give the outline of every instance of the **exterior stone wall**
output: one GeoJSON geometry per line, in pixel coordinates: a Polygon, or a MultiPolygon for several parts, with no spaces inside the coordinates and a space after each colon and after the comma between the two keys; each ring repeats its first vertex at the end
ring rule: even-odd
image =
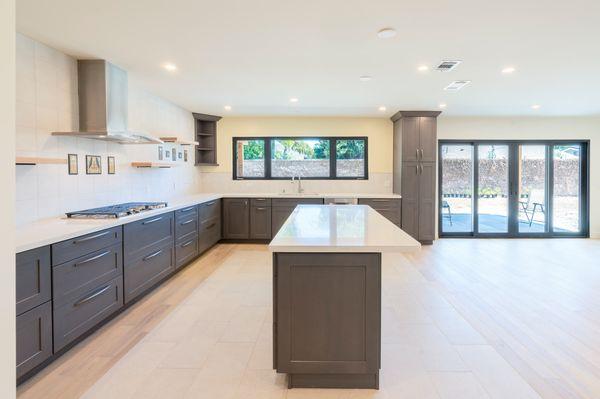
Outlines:
{"type": "MultiPolygon", "coordinates": [[[[444,194],[464,194],[471,195],[472,170],[473,166],[471,160],[455,159],[447,159],[443,161],[443,186],[444,194]]],[[[555,196],[574,196],[578,194],[579,186],[579,162],[575,159],[562,160],[555,158],[554,163],[555,170],[554,177],[555,181],[554,192],[555,196]]],[[[480,160],[480,187],[493,187],[499,194],[506,195],[507,182],[506,178],[508,166],[506,160],[480,160]]],[[[545,179],[545,160],[524,160],[523,173],[521,177],[523,186],[532,189],[544,189],[545,179]]]]}
{"type": "MultiPolygon", "coordinates": [[[[271,164],[273,177],[284,176],[307,176],[311,177],[318,176],[329,176],[329,160],[272,160],[271,164]]],[[[338,160],[338,175],[343,176],[359,176],[363,174],[364,166],[364,161],[357,159],[347,159],[345,160],[338,160]]],[[[238,174],[248,177],[264,175],[264,161],[260,160],[245,160],[243,163],[243,174],[238,169],[238,174]]]]}

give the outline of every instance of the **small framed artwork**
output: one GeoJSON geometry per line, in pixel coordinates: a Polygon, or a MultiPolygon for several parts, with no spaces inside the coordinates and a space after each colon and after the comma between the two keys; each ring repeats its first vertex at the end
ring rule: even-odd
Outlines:
{"type": "Polygon", "coordinates": [[[116,170],[115,161],[115,157],[113,156],[108,156],[107,159],[107,164],[108,174],[115,174],[116,170]]]}
{"type": "Polygon", "coordinates": [[[163,160],[163,148],[162,146],[158,146],[158,159],[159,161],[163,160]]]}
{"type": "Polygon", "coordinates": [[[171,154],[171,151],[167,149],[165,152],[165,158],[169,159],[171,154]]]}
{"type": "Polygon", "coordinates": [[[175,148],[173,148],[172,151],[172,160],[175,161],[177,160],[177,152],[175,148]]]}
{"type": "Polygon", "coordinates": [[[184,149],[183,156],[184,154],[184,162],[188,162],[188,150],[184,149]]]}
{"type": "Polygon", "coordinates": [[[68,174],[71,175],[77,175],[78,173],[78,155],[76,154],[68,154],[68,174]]]}
{"type": "Polygon", "coordinates": [[[102,173],[101,164],[101,157],[96,155],[86,155],[86,174],[100,174],[102,173]]]}
{"type": "Polygon", "coordinates": [[[182,159],[183,154],[181,153],[183,152],[178,152],[178,159],[182,159]]]}

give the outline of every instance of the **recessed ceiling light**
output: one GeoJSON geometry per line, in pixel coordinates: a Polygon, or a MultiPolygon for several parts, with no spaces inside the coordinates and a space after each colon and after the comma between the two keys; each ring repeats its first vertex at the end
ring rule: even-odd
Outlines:
{"type": "Polygon", "coordinates": [[[359,77],[359,80],[364,82],[372,80],[372,77],[367,75],[364,75],[359,77]]]}
{"type": "Polygon", "coordinates": [[[541,108],[541,105],[537,104],[535,104],[531,106],[532,109],[537,110],[541,108]]]}
{"type": "Polygon", "coordinates": [[[293,103],[297,103],[299,100],[298,98],[294,97],[293,97],[289,99],[289,102],[293,103]]]}
{"type": "Polygon", "coordinates": [[[163,65],[164,69],[168,70],[166,71],[172,71],[170,72],[177,70],[177,66],[175,64],[171,63],[166,63],[164,64],[163,65]]]}
{"type": "Polygon", "coordinates": [[[418,66],[417,70],[421,72],[424,72],[429,70],[429,66],[425,65],[422,65],[418,66]]]}
{"type": "Polygon", "coordinates": [[[516,68],[514,67],[506,67],[500,71],[504,74],[510,74],[516,71],[516,68]]]}
{"type": "Polygon", "coordinates": [[[394,29],[390,28],[383,28],[385,29],[381,29],[377,34],[378,37],[384,39],[391,38],[397,35],[397,33],[394,29]]]}
{"type": "Polygon", "coordinates": [[[440,103],[439,106],[439,108],[443,109],[447,107],[447,104],[445,103],[440,103]]]}
{"type": "Polygon", "coordinates": [[[381,112],[384,112],[388,109],[384,106],[381,106],[377,109],[381,112]]]}
{"type": "Polygon", "coordinates": [[[229,111],[233,108],[229,105],[225,105],[224,108],[226,111],[229,111]]]}

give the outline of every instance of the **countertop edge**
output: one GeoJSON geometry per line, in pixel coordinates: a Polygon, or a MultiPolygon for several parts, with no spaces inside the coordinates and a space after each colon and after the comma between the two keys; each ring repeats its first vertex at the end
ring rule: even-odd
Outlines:
{"type": "Polygon", "coordinates": [[[19,253],[99,231],[133,222],[153,216],[173,211],[190,206],[204,203],[223,198],[283,198],[287,199],[302,198],[337,198],[341,197],[348,198],[379,198],[402,199],[399,194],[388,193],[370,194],[353,193],[293,194],[271,193],[199,193],[172,199],[167,207],[145,212],[130,216],[113,219],[68,219],[64,217],[60,217],[45,219],[21,226],[15,227],[16,233],[15,252],[19,253]],[[70,231],[51,235],[42,239],[27,240],[19,238],[19,230],[30,229],[49,228],[54,223],[58,229],[61,222],[73,224],[69,227],[70,231]],[[80,229],[76,227],[78,223],[82,225],[80,229]]]}

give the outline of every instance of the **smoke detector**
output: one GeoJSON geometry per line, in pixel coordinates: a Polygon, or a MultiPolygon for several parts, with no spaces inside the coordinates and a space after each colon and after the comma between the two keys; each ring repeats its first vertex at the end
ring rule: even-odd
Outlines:
{"type": "Polygon", "coordinates": [[[466,86],[467,85],[471,83],[471,81],[469,80],[458,80],[451,82],[449,85],[444,88],[444,90],[449,91],[456,91],[460,90],[466,86]]]}
{"type": "Polygon", "coordinates": [[[435,69],[438,71],[444,72],[448,72],[452,70],[458,66],[462,61],[458,60],[445,60],[443,61],[442,61],[437,65],[435,69]]]}

